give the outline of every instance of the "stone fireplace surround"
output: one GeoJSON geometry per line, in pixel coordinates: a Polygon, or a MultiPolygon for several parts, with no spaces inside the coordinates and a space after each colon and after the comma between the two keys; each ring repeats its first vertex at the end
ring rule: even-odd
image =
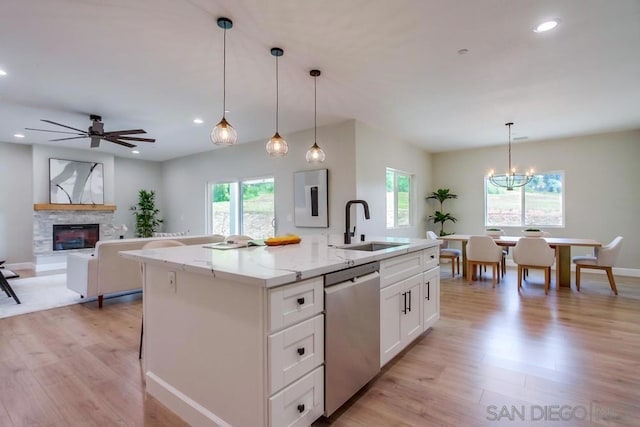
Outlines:
{"type": "Polygon", "coordinates": [[[91,253],[94,249],[78,249],[61,251],[53,251],[53,246],[52,233],[54,224],[100,224],[100,235],[99,240],[110,240],[116,238],[114,231],[114,212],[94,210],[89,211],[83,210],[34,210],[33,217],[33,251],[36,270],[42,270],[62,268],[66,268],[66,255],[70,253],[91,253]]]}

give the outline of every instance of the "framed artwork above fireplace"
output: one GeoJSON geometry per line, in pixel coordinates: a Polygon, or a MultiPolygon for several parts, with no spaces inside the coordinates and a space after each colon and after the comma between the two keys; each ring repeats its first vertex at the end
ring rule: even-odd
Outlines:
{"type": "Polygon", "coordinates": [[[104,193],[103,164],[101,163],[79,161],[50,158],[49,163],[50,189],[50,204],[77,204],[100,205],[104,204],[104,193]]]}

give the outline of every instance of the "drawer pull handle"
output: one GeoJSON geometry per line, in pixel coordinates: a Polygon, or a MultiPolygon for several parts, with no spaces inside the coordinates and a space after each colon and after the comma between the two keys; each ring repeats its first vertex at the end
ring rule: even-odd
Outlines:
{"type": "Polygon", "coordinates": [[[297,349],[297,353],[301,356],[304,355],[305,351],[305,348],[303,347],[297,349]]]}
{"type": "Polygon", "coordinates": [[[305,405],[303,404],[298,404],[297,409],[300,413],[303,413],[305,409],[305,405]]]}
{"type": "Polygon", "coordinates": [[[435,258],[435,255],[431,255],[430,258],[433,259],[435,258]]]}
{"type": "Polygon", "coordinates": [[[297,301],[298,305],[303,305],[305,303],[305,299],[303,296],[302,298],[298,298],[297,301]]]}

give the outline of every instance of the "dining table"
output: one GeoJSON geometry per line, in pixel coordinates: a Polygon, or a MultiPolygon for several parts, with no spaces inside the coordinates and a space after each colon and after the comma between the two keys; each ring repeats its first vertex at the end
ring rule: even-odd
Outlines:
{"type": "MultiPolygon", "coordinates": [[[[556,270],[556,286],[561,287],[571,287],[571,246],[599,248],[603,244],[593,239],[554,237],[539,237],[546,241],[550,247],[555,248],[556,270]]],[[[438,238],[447,242],[461,242],[462,246],[463,273],[463,277],[466,277],[467,268],[466,247],[468,241],[471,235],[465,234],[451,234],[453,235],[439,236],[438,238]]],[[[506,247],[511,247],[516,245],[519,239],[525,236],[499,236],[493,238],[496,244],[506,247]]]]}

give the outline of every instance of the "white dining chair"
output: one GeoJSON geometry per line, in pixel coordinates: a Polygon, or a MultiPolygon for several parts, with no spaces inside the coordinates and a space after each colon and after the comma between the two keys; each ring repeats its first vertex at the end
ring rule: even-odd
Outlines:
{"type": "MultiPolygon", "coordinates": [[[[446,259],[450,260],[452,277],[456,276],[455,269],[457,264],[457,274],[460,274],[460,258],[462,254],[461,250],[448,247],[449,242],[445,241],[440,247],[440,259],[446,259]]],[[[427,231],[427,238],[434,240],[438,240],[438,236],[432,231],[427,231]]]]}
{"type": "Polygon", "coordinates": [[[612,242],[605,246],[599,248],[595,248],[594,253],[595,256],[577,256],[573,257],[573,262],[576,266],[576,287],[577,291],[580,291],[580,273],[582,268],[606,270],[610,286],[615,295],[618,295],[618,291],[615,282],[612,270],[621,249],[623,237],[617,236],[612,242]]]}
{"type": "Polygon", "coordinates": [[[517,265],[518,285],[518,292],[522,286],[523,271],[530,269],[543,269],[545,277],[544,290],[547,295],[550,287],[551,273],[551,268],[555,259],[555,252],[544,239],[535,237],[525,237],[519,239],[512,252],[514,261],[517,265]]]}
{"type": "MultiPolygon", "coordinates": [[[[466,247],[467,267],[467,280],[472,284],[475,274],[475,266],[491,266],[492,270],[493,288],[500,281],[501,271],[500,265],[502,261],[503,253],[502,248],[496,244],[490,236],[482,235],[484,236],[470,236],[466,247]]],[[[482,273],[478,272],[479,276],[482,273]]]]}

